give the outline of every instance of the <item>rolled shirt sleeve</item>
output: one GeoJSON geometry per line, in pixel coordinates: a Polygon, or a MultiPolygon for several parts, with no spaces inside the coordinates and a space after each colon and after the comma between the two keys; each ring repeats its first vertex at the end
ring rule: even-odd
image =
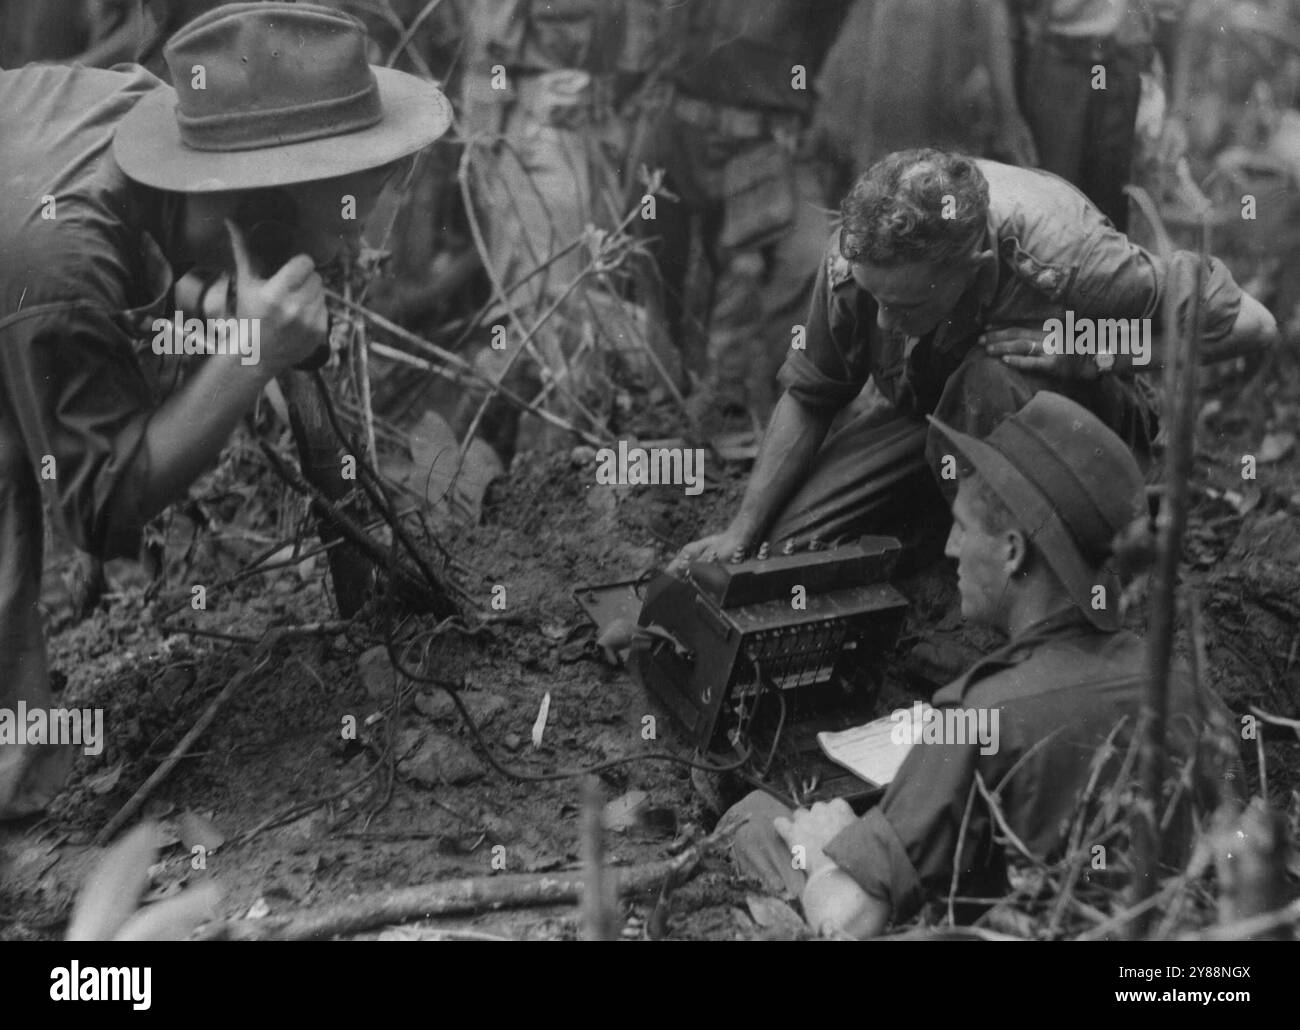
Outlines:
{"type": "MultiPolygon", "coordinates": [[[[1151,318],[1155,327],[1163,324],[1165,290],[1177,290],[1176,305],[1180,329],[1189,325],[1194,297],[1194,276],[1178,275],[1166,262],[1108,226],[1095,229],[1081,247],[1081,255],[1063,299],[1064,305],[1082,316],[1105,318],[1151,318]]],[[[1240,309],[1242,290],[1221,260],[1210,257],[1202,287],[1202,330],[1203,356],[1208,359],[1225,355],[1221,346],[1230,335],[1240,309]]],[[[1199,255],[1189,251],[1174,252],[1172,263],[1190,263],[1193,270],[1199,255]]]]}
{"type": "MultiPolygon", "coordinates": [[[[913,747],[879,805],[841,833],[825,848],[825,853],[871,895],[890,902],[893,923],[905,920],[917,912],[925,897],[948,893],[963,817],[980,756],[978,743],[969,745],[919,743],[913,747]]],[[[990,838],[986,807],[978,801],[972,808],[962,852],[963,874],[987,864],[990,838]]]]}
{"type": "Polygon", "coordinates": [[[861,290],[835,288],[849,275],[847,263],[839,255],[838,232],[829,241],[818,270],[808,316],[803,350],[792,347],[777,376],[783,388],[804,405],[815,410],[836,411],[848,404],[861,392],[871,374],[868,348],[859,341],[858,325],[863,313],[855,309],[861,290]]]}
{"type": "Polygon", "coordinates": [[[87,303],[56,303],[24,311],[0,324],[0,383],[4,405],[15,422],[33,469],[54,502],[53,507],[69,536],[82,549],[105,558],[133,556],[138,552],[145,517],[140,508],[148,462],[139,456],[154,398],[125,334],[104,311],[87,303]]]}

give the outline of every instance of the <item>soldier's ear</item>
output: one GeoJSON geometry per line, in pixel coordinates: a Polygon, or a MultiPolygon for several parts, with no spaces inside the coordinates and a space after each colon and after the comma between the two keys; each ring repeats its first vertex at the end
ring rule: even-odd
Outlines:
{"type": "Polygon", "coordinates": [[[1031,566],[1030,547],[1027,537],[1020,529],[1012,528],[1005,531],[1002,535],[1004,567],[1007,573],[1008,578],[1024,575],[1031,566]]]}

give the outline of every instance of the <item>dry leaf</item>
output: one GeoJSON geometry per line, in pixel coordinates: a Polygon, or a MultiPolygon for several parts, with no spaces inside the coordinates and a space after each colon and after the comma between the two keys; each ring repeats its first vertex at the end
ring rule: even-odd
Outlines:
{"type": "Polygon", "coordinates": [[[246,914],[245,918],[251,920],[256,920],[265,918],[270,914],[271,910],[268,901],[263,897],[259,897],[252,905],[246,914]]]}
{"type": "Polygon", "coordinates": [[[748,895],[746,901],[751,917],[758,926],[798,935],[804,935],[808,929],[803,919],[785,902],[777,898],[757,895],[748,895]]]}
{"type": "Polygon", "coordinates": [[[1281,460],[1291,453],[1296,444],[1296,435],[1291,432],[1266,433],[1257,451],[1256,457],[1258,464],[1270,464],[1281,460]]]}
{"type": "Polygon", "coordinates": [[[185,849],[192,852],[196,844],[209,853],[216,851],[224,842],[226,838],[211,820],[211,812],[206,816],[187,810],[180,819],[180,829],[181,839],[185,849]]]}
{"type": "Polygon", "coordinates": [[[119,761],[116,765],[87,779],[85,784],[95,795],[104,795],[111,791],[115,788],[121,777],[124,767],[124,763],[119,761]]]}
{"type": "Polygon", "coordinates": [[[532,729],[532,743],[535,748],[540,748],[547,722],[551,701],[551,694],[547,691],[542,700],[537,717],[532,729]]]}
{"type": "Polygon", "coordinates": [[[612,831],[623,831],[631,827],[638,825],[648,806],[649,796],[645,791],[632,790],[611,801],[605,805],[602,818],[605,828],[612,831]]]}

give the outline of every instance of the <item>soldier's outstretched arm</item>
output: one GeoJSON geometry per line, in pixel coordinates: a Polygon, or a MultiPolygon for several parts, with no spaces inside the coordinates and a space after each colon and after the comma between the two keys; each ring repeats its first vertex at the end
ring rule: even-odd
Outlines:
{"type": "Polygon", "coordinates": [[[760,448],[760,452],[739,510],[726,530],[689,543],[683,548],[674,562],[674,566],[693,560],[714,557],[727,561],[738,551],[746,551],[771,523],[783,504],[802,483],[815,456],[826,436],[836,411],[813,408],[796,399],[787,390],[778,401],[760,448]]]}

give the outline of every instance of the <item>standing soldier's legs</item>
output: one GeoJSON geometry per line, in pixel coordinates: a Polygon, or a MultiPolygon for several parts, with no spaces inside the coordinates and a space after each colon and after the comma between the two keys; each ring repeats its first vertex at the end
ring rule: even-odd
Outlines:
{"type": "MultiPolygon", "coordinates": [[[[521,323],[529,331],[581,273],[591,254],[579,243],[589,224],[606,221],[597,191],[614,184],[614,171],[600,166],[604,159],[593,126],[591,75],[581,70],[562,70],[514,78],[514,95],[501,121],[501,140],[476,147],[474,163],[478,215],[483,224],[490,264],[521,323]]],[[[519,333],[503,310],[494,321],[507,329],[508,347],[482,351],[475,365],[494,380],[504,373],[506,386],[525,396],[536,394],[541,372],[532,356],[522,356],[506,367],[519,343],[519,333]]],[[[583,286],[550,314],[530,343],[553,371],[564,367],[566,312],[580,310],[576,300],[583,286]]],[[[502,423],[492,439],[505,458],[511,453],[519,412],[512,406],[502,404],[486,421],[502,423]]],[[[458,434],[466,431],[484,395],[481,389],[468,390],[452,420],[458,434]]],[[[480,109],[489,125],[493,108],[486,105],[480,109]]]]}
{"type": "Polygon", "coordinates": [[[591,159],[582,129],[560,125],[567,113],[590,109],[592,84],[586,72],[565,70],[518,78],[515,84],[515,98],[505,116],[500,142],[475,149],[476,183],[493,269],[508,288],[550,259],[548,267],[510,295],[512,303],[521,311],[539,306],[544,295],[558,295],[581,270],[588,256],[580,246],[556,255],[583,235],[586,224],[598,221],[592,188],[591,159]]]}
{"type": "Polygon", "coordinates": [[[1123,233],[1128,229],[1128,199],[1123,187],[1130,182],[1134,154],[1137,112],[1141,96],[1141,73],[1146,63],[1144,51],[1128,49],[1119,52],[1106,66],[1106,89],[1095,93],[1089,112],[1087,136],[1090,142],[1084,156],[1080,187],[1123,233]]]}
{"type": "Polygon", "coordinates": [[[693,413],[701,424],[720,420],[725,408],[748,410],[748,383],[762,354],[764,327],[762,323],[766,269],[765,255],[758,251],[723,254],[714,292],[715,303],[710,314],[708,338],[708,371],[705,388],[693,400],[693,413]]]}
{"type": "Polygon", "coordinates": [[[766,425],[778,395],[777,374],[795,340],[796,327],[805,323],[817,269],[822,259],[827,237],[832,230],[832,215],[828,210],[822,169],[812,161],[799,161],[795,166],[797,200],[795,220],[790,229],[772,249],[766,279],[761,293],[762,313],[747,386],[750,409],[761,424],[766,425]]]}
{"type": "Polygon", "coordinates": [[[1078,60],[1044,39],[1031,50],[1021,81],[1021,108],[1037,147],[1040,167],[1072,182],[1122,231],[1126,229],[1128,204],[1122,187],[1130,180],[1137,108],[1141,93],[1140,73],[1145,62],[1146,48],[1129,48],[1111,52],[1104,62],[1078,60]]]}
{"type": "Polygon", "coordinates": [[[1030,50],[1021,77],[1021,111],[1032,133],[1038,153],[1040,167],[1079,186],[1085,146],[1090,144],[1086,134],[1089,106],[1092,99],[1090,66],[1074,62],[1052,45],[1051,40],[1041,40],[1030,50]]]}
{"type": "Polygon", "coordinates": [[[652,345],[660,355],[671,355],[670,371],[679,377],[679,386],[686,383],[686,370],[701,378],[707,370],[706,342],[690,323],[688,304],[693,247],[697,224],[709,219],[710,211],[716,205],[705,168],[709,160],[706,149],[711,143],[704,133],[678,120],[670,109],[657,112],[654,123],[642,135],[639,149],[628,158],[634,169],[663,170],[662,190],[651,199],[643,198],[643,216],[633,220],[633,231],[646,242],[647,252],[638,269],[638,287],[646,306],[652,345]]]}

